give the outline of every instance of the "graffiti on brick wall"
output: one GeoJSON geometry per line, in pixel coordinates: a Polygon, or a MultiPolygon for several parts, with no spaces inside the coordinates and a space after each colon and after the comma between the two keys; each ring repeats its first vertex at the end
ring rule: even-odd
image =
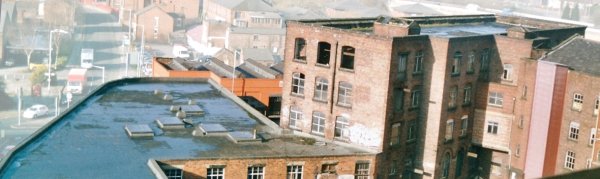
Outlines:
{"type": "Polygon", "coordinates": [[[360,144],[369,147],[378,147],[381,143],[382,139],[381,138],[382,134],[378,131],[367,127],[361,124],[357,124],[350,126],[348,129],[349,134],[348,134],[350,142],[360,144]]]}

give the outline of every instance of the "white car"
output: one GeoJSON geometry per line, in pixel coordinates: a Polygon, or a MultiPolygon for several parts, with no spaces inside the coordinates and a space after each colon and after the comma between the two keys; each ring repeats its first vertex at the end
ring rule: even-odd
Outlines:
{"type": "Polygon", "coordinates": [[[26,109],[23,113],[23,117],[31,119],[46,115],[48,112],[48,107],[45,105],[40,104],[36,104],[26,109]]]}

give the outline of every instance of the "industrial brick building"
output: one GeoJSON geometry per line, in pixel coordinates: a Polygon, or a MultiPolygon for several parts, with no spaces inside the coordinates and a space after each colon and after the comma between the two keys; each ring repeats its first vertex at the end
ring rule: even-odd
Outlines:
{"type": "Polygon", "coordinates": [[[562,42],[575,35],[583,35],[586,27],[525,18],[488,15],[463,16],[343,19],[288,21],[286,43],[282,109],[280,126],[296,133],[306,133],[329,140],[344,142],[370,148],[380,152],[377,158],[376,176],[382,178],[412,177],[435,178],[469,178],[477,176],[488,178],[514,178],[546,176],[561,172],[536,167],[565,156],[560,152],[552,158],[541,158],[536,165],[526,166],[526,159],[539,153],[539,146],[533,146],[536,150],[530,152],[526,149],[532,145],[531,141],[553,140],[548,136],[537,136],[529,131],[539,129],[530,122],[538,116],[532,114],[534,101],[546,98],[537,94],[538,59],[562,42]]]}

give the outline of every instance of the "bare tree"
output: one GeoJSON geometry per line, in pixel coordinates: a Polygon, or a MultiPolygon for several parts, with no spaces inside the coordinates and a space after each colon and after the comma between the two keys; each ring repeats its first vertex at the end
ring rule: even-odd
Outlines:
{"type": "Polygon", "coordinates": [[[31,61],[31,56],[34,51],[36,46],[37,38],[35,32],[36,31],[24,30],[26,29],[21,29],[19,33],[20,41],[23,46],[22,47],[23,51],[25,54],[27,58],[27,66],[29,66],[31,61]],[[23,32],[26,31],[26,33],[23,32]],[[26,34],[28,35],[23,35],[26,34]]]}

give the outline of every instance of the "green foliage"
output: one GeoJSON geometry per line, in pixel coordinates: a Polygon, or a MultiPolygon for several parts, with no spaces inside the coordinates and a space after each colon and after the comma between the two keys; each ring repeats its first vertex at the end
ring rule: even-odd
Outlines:
{"type": "Polygon", "coordinates": [[[68,61],[68,58],[65,56],[59,56],[57,59],[56,63],[56,67],[57,69],[61,69],[65,67],[68,61]]]}
{"type": "Polygon", "coordinates": [[[47,65],[42,65],[40,66],[35,68],[32,73],[29,79],[30,81],[33,85],[37,84],[41,84],[42,83],[47,79],[45,75],[44,75],[48,70],[48,69],[47,65]]]}

